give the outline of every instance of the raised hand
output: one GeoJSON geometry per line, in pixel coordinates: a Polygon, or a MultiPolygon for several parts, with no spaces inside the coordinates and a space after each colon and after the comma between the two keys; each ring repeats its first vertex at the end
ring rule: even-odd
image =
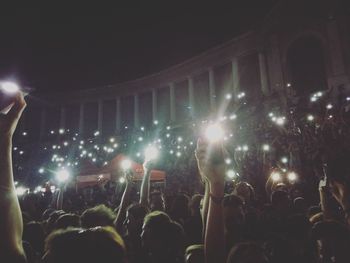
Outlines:
{"type": "Polygon", "coordinates": [[[226,152],[222,144],[210,144],[202,139],[198,139],[197,144],[197,148],[195,154],[199,171],[202,177],[204,177],[211,183],[225,183],[225,176],[227,167],[225,161],[226,152]]]}
{"type": "Polygon", "coordinates": [[[0,114],[0,138],[11,139],[14,133],[17,126],[19,120],[23,111],[26,106],[26,103],[22,92],[18,92],[13,103],[13,105],[9,112],[6,114],[0,114]]]}

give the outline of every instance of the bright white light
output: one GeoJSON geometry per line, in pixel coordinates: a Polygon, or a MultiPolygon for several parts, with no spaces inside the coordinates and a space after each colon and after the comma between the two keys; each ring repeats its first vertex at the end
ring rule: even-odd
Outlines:
{"type": "Polygon", "coordinates": [[[225,161],[226,164],[231,164],[232,162],[233,161],[229,158],[226,158],[225,161]]]}
{"type": "Polygon", "coordinates": [[[332,109],[333,107],[333,105],[331,104],[327,104],[326,108],[328,109],[332,109]]]}
{"type": "Polygon", "coordinates": [[[64,182],[68,180],[70,176],[70,174],[67,170],[63,169],[62,169],[56,172],[56,179],[60,182],[64,182]]]}
{"type": "Polygon", "coordinates": [[[297,174],[295,172],[292,172],[288,173],[287,177],[288,175],[288,180],[293,181],[295,181],[297,178],[297,174]]]}
{"type": "Polygon", "coordinates": [[[124,177],[120,177],[119,179],[119,183],[123,184],[124,182],[125,184],[126,179],[124,177]]]}
{"type": "Polygon", "coordinates": [[[65,130],[63,129],[59,129],[59,134],[64,134],[65,130]]]}
{"type": "Polygon", "coordinates": [[[143,141],[143,137],[138,137],[138,141],[143,141]]]}
{"type": "Polygon", "coordinates": [[[115,139],[115,137],[114,139],[113,137],[108,140],[112,143],[114,143],[115,139]]]}
{"type": "Polygon", "coordinates": [[[263,144],[262,149],[264,150],[262,151],[266,151],[265,152],[270,150],[270,146],[267,144],[263,144]]]}
{"type": "Polygon", "coordinates": [[[277,172],[273,172],[271,175],[272,180],[275,181],[280,181],[281,179],[281,174],[277,172]]]}
{"type": "Polygon", "coordinates": [[[181,157],[181,152],[177,152],[176,155],[177,157],[181,157]]]}
{"type": "Polygon", "coordinates": [[[319,92],[316,93],[316,96],[320,97],[324,94],[323,93],[319,91],[319,92]]]}
{"type": "Polygon", "coordinates": [[[276,124],[280,126],[283,126],[285,123],[285,117],[278,117],[276,120],[276,124]]]}
{"type": "Polygon", "coordinates": [[[27,135],[27,132],[23,132],[22,135],[25,136],[27,135]]]}
{"type": "Polygon", "coordinates": [[[222,128],[217,124],[213,124],[206,128],[205,135],[207,139],[211,142],[217,142],[223,139],[224,135],[224,132],[222,128]]]}
{"type": "Polygon", "coordinates": [[[37,171],[41,174],[44,173],[44,168],[41,168],[37,171]]]}
{"type": "Polygon", "coordinates": [[[153,160],[158,158],[159,152],[157,148],[153,146],[148,146],[145,150],[145,156],[146,160],[153,160]]]}
{"type": "Polygon", "coordinates": [[[291,87],[291,83],[287,83],[287,87],[291,87]]]}
{"type": "Polygon", "coordinates": [[[236,114],[232,114],[229,118],[231,120],[233,120],[237,118],[237,115],[236,114]]]}
{"type": "Polygon", "coordinates": [[[123,170],[128,170],[130,169],[132,164],[130,160],[129,159],[125,159],[121,162],[121,166],[123,170]]]}
{"type": "Polygon", "coordinates": [[[143,126],[140,128],[142,132],[143,131],[144,131],[145,128],[143,126]]]}
{"type": "Polygon", "coordinates": [[[4,92],[12,94],[18,92],[19,90],[19,88],[17,84],[12,82],[2,82],[1,84],[0,82],[0,86],[1,88],[4,92]]]}
{"type": "Polygon", "coordinates": [[[232,179],[236,177],[236,174],[234,170],[228,170],[226,174],[228,178],[232,179]]]}
{"type": "Polygon", "coordinates": [[[314,120],[314,116],[312,115],[308,115],[307,118],[308,121],[313,121],[314,120]]]}
{"type": "Polygon", "coordinates": [[[178,142],[182,142],[183,140],[183,138],[181,137],[179,137],[177,138],[178,142]]]}
{"type": "Polygon", "coordinates": [[[247,145],[243,145],[242,148],[243,152],[244,150],[245,152],[249,150],[249,147],[247,145]]]}
{"type": "Polygon", "coordinates": [[[312,97],[311,96],[310,101],[313,102],[317,101],[317,97],[312,97]]]}
{"type": "Polygon", "coordinates": [[[269,115],[269,117],[273,117],[274,115],[274,113],[270,112],[269,115]]]}
{"type": "Polygon", "coordinates": [[[27,191],[29,189],[27,189],[23,187],[20,186],[16,188],[16,193],[19,197],[20,196],[24,195],[27,191]]]}
{"type": "Polygon", "coordinates": [[[286,157],[282,157],[281,160],[281,162],[285,164],[288,163],[288,158],[286,157]]]}
{"type": "Polygon", "coordinates": [[[62,143],[65,145],[63,146],[68,146],[69,143],[67,142],[62,143]]]}
{"type": "Polygon", "coordinates": [[[159,120],[155,120],[154,123],[154,125],[158,125],[159,122],[157,121],[159,120]]]}
{"type": "Polygon", "coordinates": [[[348,97],[347,96],[346,101],[350,101],[350,97],[348,97]]]}
{"type": "Polygon", "coordinates": [[[225,97],[228,101],[229,100],[232,98],[232,94],[228,93],[228,95],[227,93],[225,97]]]}

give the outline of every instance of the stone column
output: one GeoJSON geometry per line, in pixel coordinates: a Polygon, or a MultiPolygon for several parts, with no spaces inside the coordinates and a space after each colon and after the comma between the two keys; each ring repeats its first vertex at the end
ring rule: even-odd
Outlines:
{"type": "Polygon", "coordinates": [[[84,109],[85,107],[84,102],[81,102],[80,105],[79,121],[79,132],[81,135],[84,131],[84,109]]]}
{"type": "Polygon", "coordinates": [[[117,99],[116,97],[116,132],[119,132],[121,129],[121,100],[119,96],[117,99]]]}
{"type": "Polygon", "coordinates": [[[169,84],[170,88],[170,117],[172,122],[175,122],[176,120],[176,106],[175,102],[176,104],[175,97],[175,87],[174,83],[171,83],[169,84]]]}
{"type": "Polygon", "coordinates": [[[337,22],[336,20],[333,20],[328,23],[327,28],[328,35],[328,39],[331,61],[333,76],[337,76],[342,75],[345,73],[344,61],[343,58],[344,57],[339,37],[339,32],[337,22]]]}
{"type": "Polygon", "coordinates": [[[233,93],[235,97],[239,92],[239,78],[238,63],[238,59],[236,58],[235,57],[232,61],[232,77],[233,93]]]}
{"type": "Polygon", "coordinates": [[[100,99],[98,101],[98,130],[101,134],[102,133],[103,119],[103,101],[104,100],[100,99]]]}
{"type": "Polygon", "coordinates": [[[135,94],[134,97],[134,124],[135,128],[139,127],[139,99],[138,94],[135,94]]]}
{"type": "Polygon", "coordinates": [[[259,52],[258,56],[259,58],[260,79],[261,84],[261,88],[263,95],[267,96],[269,94],[268,79],[268,74],[266,64],[266,60],[265,55],[263,52],[259,52]]]}
{"type": "Polygon", "coordinates": [[[189,97],[189,104],[191,116],[193,117],[195,112],[195,109],[194,104],[195,106],[194,99],[194,82],[192,76],[190,76],[189,78],[188,76],[188,81],[189,97]]]}
{"type": "Polygon", "coordinates": [[[65,127],[66,119],[66,109],[64,105],[62,105],[60,109],[60,124],[59,128],[62,129],[66,128],[65,127]]]}
{"type": "Polygon", "coordinates": [[[157,91],[156,89],[152,89],[152,117],[153,121],[157,120],[157,91]]]}
{"type": "Polygon", "coordinates": [[[215,111],[216,107],[216,99],[215,86],[214,71],[211,67],[209,70],[209,87],[210,103],[210,107],[212,111],[215,111]]]}

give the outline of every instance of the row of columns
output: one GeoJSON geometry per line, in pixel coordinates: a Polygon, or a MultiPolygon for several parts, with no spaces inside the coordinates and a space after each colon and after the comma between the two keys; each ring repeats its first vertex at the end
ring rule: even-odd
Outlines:
{"type": "MultiPolygon", "coordinates": [[[[266,59],[264,53],[260,52],[258,55],[260,71],[260,79],[261,89],[264,95],[268,95],[269,91],[268,74],[266,64],[266,59]]],[[[210,107],[212,111],[216,111],[216,97],[215,76],[213,68],[209,68],[208,72],[209,76],[210,107]]],[[[239,91],[239,76],[238,59],[234,58],[232,61],[232,92],[236,95],[239,91]]],[[[170,97],[170,118],[171,122],[176,122],[176,109],[175,86],[174,82],[169,83],[170,97]]],[[[188,83],[189,106],[193,114],[194,108],[194,81],[192,76],[187,77],[188,83]]],[[[121,130],[121,97],[116,97],[116,131],[121,130]]],[[[134,94],[134,126],[139,128],[139,94],[134,94]]],[[[157,89],[152,89],[152,113],[153,121],[157,120],[157,89]]],[[[98,99],[98,131],[102,132],[103,114],[103,99],[98,99]]],[[[83,134],[84,128],[84,119],[85,105],[82,101],[80,105],[79,122],[79,132],[83,134]]],[[[60,127],[64,129],[66,120],[66,110],[65,105],[61,107],[60,127]]],[[[42,114],[42,122],[41,133],[45,132],[43,124],[45,124],[46,114],[42,114]]]]}

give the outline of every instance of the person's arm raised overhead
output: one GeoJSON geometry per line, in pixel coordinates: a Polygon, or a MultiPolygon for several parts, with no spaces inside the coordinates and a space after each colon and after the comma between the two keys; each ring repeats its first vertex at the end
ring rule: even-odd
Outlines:
{"type": "Polygon", "coordinates": [[[208,180],[210,193],[209,194],[209,204],[205,237],[204,243],[205,247],[205,257],[207,263],[221,263],[225,262],[225,249],[224,226],[223,205],[222,203],[224,194],[226,167],[224,155],[224,150],[222,144],[210,145],[199,138],[197,144],[196,155],[199,172],[208,180]]]}
{"type": "Polygon", "coordinates": [[[151,172],[153,165],[153,161],[149,160],[145,160],[144,164],[143,165],[144,173],[141,186],[140,193],[140,204],[146,207],[149,207],[149,201],[150,183],[151,172]]]}
{"type": "Polygon", "coordinates": [[[8,259],[8,262],[25,262],[25,256],[22,244],[22,237],[23,227],[21,211],[16,193],[13,175],[12,160],[12,156],[11,152],[13,135],[26,104],[22,93],[18,93],[18,94],[10,111],[6,114],[0,114],[0,212],[0,259],[8,259]]]}
{"type": "Polygon", "coordinates": [[[115,222],[115,225],[118,232],[120,233],[122,229],[122,226],[126,216],[126,210],[130,203],[130,194],[132,187],[132,172],[130,171],[126,171],[125,174],[125,189],[123,193],[120,205],[115,222]]]}

